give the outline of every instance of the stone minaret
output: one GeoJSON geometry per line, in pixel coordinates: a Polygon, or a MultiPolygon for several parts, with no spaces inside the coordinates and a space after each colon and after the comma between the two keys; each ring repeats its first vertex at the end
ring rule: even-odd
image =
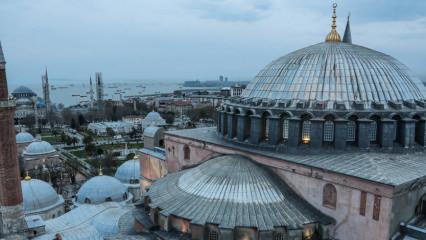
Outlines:
{"type": "Polygon", "coordinates": [[[103,100],[104,93],[104,89],[102,77],[102,73],[100,72],[96,72],[95,79],[96,77],[96,89],[97,99],[98,103],[101,103],[103,100]]]}
{"type": "Polygon", "coordinates": [[[92,109],[94,106],[94,92],[93,88],[92,79],[90,75],[90,93],[89,91],[90,97],[90,105],[92,109]]]}
{"type": "Polygon", "coordinates": [[[51,109],[50,93],[48,77],[47,69],[46,67],[45,73],[42,77],[42,83],[43,95],[47,110],[48,113],[51,109]]]}
{"type": "Polygon", "coordinates": [[[18,233],[24,230],[23,199],[20,180],[20,176],[14,125],[14,117],[15,103],[13,99],[9,98],[5,67],[6,62],[5,61],[0,42],[0,206],[0,237],[6,235],[18,233]]]}

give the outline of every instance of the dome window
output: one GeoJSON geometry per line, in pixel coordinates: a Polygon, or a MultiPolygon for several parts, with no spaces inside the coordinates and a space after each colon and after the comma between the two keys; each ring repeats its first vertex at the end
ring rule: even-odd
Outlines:
{"type": "Polygon", "coordinates": [[[219,239],[219,235],[217,231],[215,230],[210,229],[208,233],[208,235],[207,239],[210,240],[217,240],[219,239]]]}
{"type": "Polygon", "coordinates": [[[356,122],[352,120],[350,120],[349,122],[348,120],[347,127],[347,141],[353,142],[356,141],[356,122]]]}
{"type": "Polygon", "coordinates": [[[112,200],[112,198],[110,197],[108,197],[104,200],[107,202],[111,202],[112,200]]]}
{"type": "Polygon", "coordinates": [[[309,120],[304,120],[302,124],[302,143],[305,144],[309,144],[310,142],[311,125],[311,121],[309,120]]]}
{"type": "Polygon", "coordinates": [[[334,140],[334,122],[330,119],[329,119],[324,122],[323,139],[326,142],[333,142],[334,140]]]}
{"type": "Polygon", "coordinates": [[[89,198],[85,198],[84,203],[89,204],[91,203],[91,200],[89,198]]]}

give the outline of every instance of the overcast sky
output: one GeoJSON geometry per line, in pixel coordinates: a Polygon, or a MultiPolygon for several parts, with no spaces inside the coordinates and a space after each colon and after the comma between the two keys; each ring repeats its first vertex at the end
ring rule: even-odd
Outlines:
{"type": "MultiPolygon", "coordinates": [[[[290,0],[110,0],[0,0],[0,37],[7,62],[7,71],[9,82],[18,83],[38,83],[44,68],[48,67],[50,78],[57,81],[61,79],[85,80],[96,71],[101,71],[107,81],[129,80],[134,79],[171,80],[214,79],[221,74],[233,79],[250,79],[264,66],[276,58],[303,47],[323,41],[330,28],[331,1],[307,0],[302,1],[290,0]]],[[[410,67],[415,73],[426,75],[426,0],[401,1],[397,0],[342,0],[338,2],[338,30],[343,35],[347,13],[351,12],[352,35],[354,43],[378,50],[394,56],[410,67]]]]}

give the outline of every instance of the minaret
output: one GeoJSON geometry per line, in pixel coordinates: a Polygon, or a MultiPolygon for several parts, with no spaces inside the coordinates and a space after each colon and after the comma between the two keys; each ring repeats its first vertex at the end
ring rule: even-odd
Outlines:
{"type": "Polygon", "coordinates": [[[347,22],[343,38],[342,42],[343,42],[347,43],[352,44],[351,32],[350,25],[350,13],[347,18],[347,22]]]}
{"type": "Polygon", "coordinates": [[[98,104],[99,102],[100,104],[103,100],[104,92],[103,86],[102,73],[100,72],[96,72],[95,78],[96,84],[96,90],[98,104]]]}
{"type": "Polygon", "coordinates": [[[15,135],[14,118],[15,103],[13,99],[9,98],[8,91],[5,67],[6,63],[3,54],[2,48],[0,42],[0,127],[0,209],[0,237],[2,236],[21,232],[24,228],[23,201],[20,179],[19,165],[15,135]]]}
{"type": "Polygon", "coordinates": [[[92,79],[90,75],[90,93],[89,91],[90,97],[90,105],[93,110],[94,104],[94,92],[93,88],[92,79]]]}
{"type": "Polygon", "coordinates": [[[46,106],[47,113],[48,111],[49,113],[51,109],[50,92],[49,83],[48,78],[47,67],[46,67],[44,76],[43,74],[42,77],[42,83],[43,95],[46,106]]]}

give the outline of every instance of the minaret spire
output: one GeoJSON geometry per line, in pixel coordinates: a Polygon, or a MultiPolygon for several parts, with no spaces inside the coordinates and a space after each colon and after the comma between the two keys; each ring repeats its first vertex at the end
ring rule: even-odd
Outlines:
{"type": "Polygon", "coordinates": [[[337,28],[336,21],[336,17],[337,19],[336,13],[337,3],[335,3],[334,2],[333,7],[332,24],[332,26],[331,24],[332,29],[328,35],[326,37],[325,41],[328,42],[340,42],[341,40],[341,38],[339,34],[336,29],[337,28]]]}
{"type": "Polygon", "coordinates": [[[347,22],[343,38],[342,42],[343,42],[347,43],[352,44],[351,32],[350,25],[350,13],[349,13],[347,18],[347,22]]]}

